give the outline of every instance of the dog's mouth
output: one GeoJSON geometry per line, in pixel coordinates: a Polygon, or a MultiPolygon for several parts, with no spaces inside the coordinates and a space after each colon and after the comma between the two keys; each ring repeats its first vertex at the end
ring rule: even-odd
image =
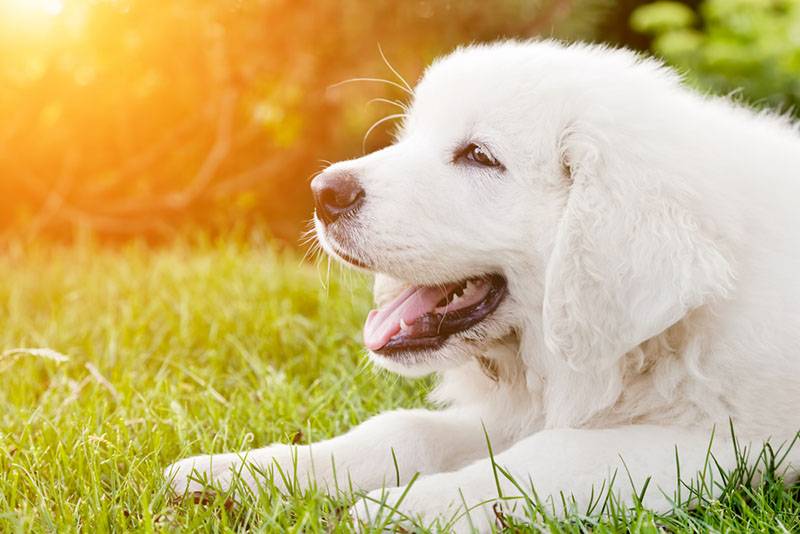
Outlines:
{"type": "Polygon", "coordinates": [[[364,341],[367,349],[382,355],[389,356],[395,353],[438,349],[450,336],[470,329],[484,320],[496,309],[507,294],[506,278],[498,274],[490,274],[439,286],[415,286],[407,289],[390,302],[378,309],[370,311],[364,327],[364,341]]]}

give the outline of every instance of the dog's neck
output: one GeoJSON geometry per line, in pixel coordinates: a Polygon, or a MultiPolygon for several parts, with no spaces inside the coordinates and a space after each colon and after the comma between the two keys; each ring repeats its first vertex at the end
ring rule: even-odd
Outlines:
{"type": "MultiPolygon", "coordinates": [[[[510,432],[534,432],[542,428],[560,426],[587,427],[620,424],[618,414],[648,420],[655,411],[668,412],[676,393],[684,384],[674,384],[669,392],[658,386],[669,382],[669,376],[691,376],[685,372],[686,348],[692,338],[691,334],[700,312],[694,312],[657,336],[646,341],[620,358],[615,365],[599,370],[575,370],[565,363],[557,368],[538,367],[534,377],[520,356],[520,345],[517,336],[510,336],[493,344],[478,357],[474,357],[460,366],[441,373],[439,384],[429,397],[435,403],[456,408],[463,407],[479,411],[485,419],[507,416],[505,407],[511,403],[515,406],[526,406],[527,410],[520,410],[515,421],[506,421],[510,432]],[[552,392],[570,391],[568,398],[559,397],[552,392]]],[[[680,414],[671,414],[670,417],[681,418],[680,414]]]]}
{"type": "Polygon", "coordinates": [[[540,418],[541,402],[534,399],[526,384],[526,371],[525,366],[519,354],[520,345],[516,335],[512,334],[486,347],[480,355],[474,355],[462,365],[440,373],[439,383],[429,397],[431,401],[437,404],[457,409],[464,408],[474,411],[486,422],[493,421],[493,425],[502,420],[501,431],[509,437],[523,434],[534,431],[539,424],[532,422],[540,418]],[[508,406],[514,406],[513,420],[508,406]]]}

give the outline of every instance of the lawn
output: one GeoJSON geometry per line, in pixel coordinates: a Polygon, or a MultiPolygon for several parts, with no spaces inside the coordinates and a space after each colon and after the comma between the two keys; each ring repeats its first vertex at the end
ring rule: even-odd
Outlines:
{"type": "MultiPolygon", "coordinates": [[[[279,252],[261,238],[216,240],[198,239],[153,249],[138,243],[110,249],[87,241],[69,246],[11,244],[0,257],[0,498],[0,532],[143,531],[169,530],[351,532],[343,517],[348,498],[332,499],[314,492],[283,497],[275,492],[231,509],[222,497],[206,503],[177,502],[168,493],[160,473],[167,464],[189,454],[235,450],[281,441],[305,442],[336,435],[379,411],[395,406],[423,406],[431,381],[410,382],[370,369],[359,341],[360,325],[369,305],[367,280],[352,273],[304,263],[293,251],[279,252]],[[52,351],[12,351],[18,348],[48,349],[52,351]]],[[[800,531],[799,491],[771,481],[752,490],[742,486],[692,512],[680,510],[662,518],[642,509],[612,511],[599,520],[576,517],[565,523],[537,517],[538,528],[554,531],[694,531],[719,530],[800,531]]]]}

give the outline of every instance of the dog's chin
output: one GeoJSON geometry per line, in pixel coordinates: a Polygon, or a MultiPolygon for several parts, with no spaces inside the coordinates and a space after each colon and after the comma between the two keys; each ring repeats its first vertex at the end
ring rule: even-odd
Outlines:
{"type": "Polygon", "coordinates": [[[483,347],[488,346],[495,341],[491,339],[478,341],[455,338],[444,342],[439,348],[413,351],[397,351],[387,355],[381,352],[369,351],[369,357],[374,365],[396,374],[411,378],[418,378],[457,367],[481,355],[483,347]]]}
{"type": "Polygon", "coordinates": [[[441,372],[458,365],[466,360],[453,358],[446,347],[435,350],[398,354],[388,357],[373,351],[369,351],[369,356],[374,365],[396,374],[411,378],[423,377],[437,372],[441,372]]]}

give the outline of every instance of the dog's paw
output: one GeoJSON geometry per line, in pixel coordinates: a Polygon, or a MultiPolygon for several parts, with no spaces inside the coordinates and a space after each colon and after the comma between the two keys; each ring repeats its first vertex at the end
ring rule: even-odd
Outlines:
{"type": "Polygon", "coordinates": [[[183,459],[168,466],[164,471],[164,476],[174,492],[178,495],[206,491],[212,489],[230,490],[234,480],[237,478],[252,488],[256,485],[252,467],[248,465],[244,453],[227,453],[229,454],[203,455],[183,459]]]}
{"type": "Polygon", "coordinates": [[[220,490],[224,491],[248,489],[256,494],[266,484],[273,484],[281,491],[286,491],[292,475],[304,472],[302,463],[296,464],[297,456],[293,455],[289,446],[283,445],[273,445],[268,447],[244,452],[194,456],[174,463],[164,470],[164,475],[174,492],[179,495],[189,492],[195,492],[209,490],[220,490]]]}

